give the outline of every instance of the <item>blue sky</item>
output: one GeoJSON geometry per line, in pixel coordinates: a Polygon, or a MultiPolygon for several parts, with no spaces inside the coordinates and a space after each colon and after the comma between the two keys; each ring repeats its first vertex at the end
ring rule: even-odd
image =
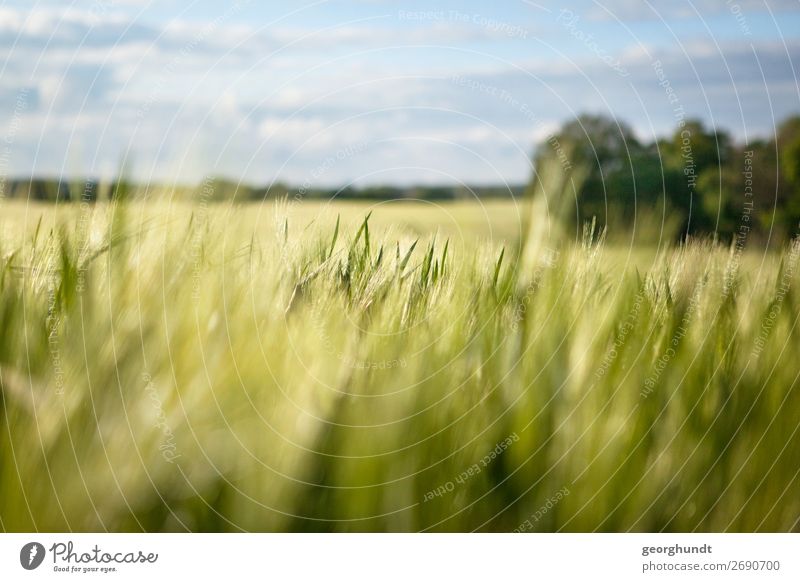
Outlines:
{"type": "Polygon", "coordinates": [[[528,180],[533,146],[564,122],[583,112],[604,113],[628,122],[643,140],[667,133],[675,126],[677,108],[748,141],[771,133],[782,118],[800,111],[800,88],[796,63],[800,54],[800,2],[796,0],[655,0],[453,2],[323,1],[294,3],[143,0],[0,2],[0,98],[5,116],[0,122],[0,173],[11,176],[112,176],[126,155],[137,179],[196,181],[211,173],[251,182],[279,181],[325,187],[350,183],[519,183],[528,180]]]}

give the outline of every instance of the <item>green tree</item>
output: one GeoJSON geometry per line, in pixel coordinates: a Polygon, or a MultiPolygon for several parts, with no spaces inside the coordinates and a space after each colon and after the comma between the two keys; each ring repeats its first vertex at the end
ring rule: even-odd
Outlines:
{"type": "Polygon", "coordinates": [[[663,151],[667,167],[683,176],[679,184],[673,185],[668,193],[672,207],[682,210],[686,217],[686,233],[698,233],[715,231],[722,212],[723,170],[732,159],[732,140],[727,132],[706,128],[701,120],[688,120],[676,129],[663,151]]]}
{"type": "Polygon", "coordinates": [[[543,168],[548,162],[560,166],[566,171],[575,166],[586,168],[587,176],[577,196],[577,211],[575,215],[579,223],[596,218],[601,225],[606,225],[620,204],[629,203],[632,195],[629,189],[619,185],[625,180],[625,175],[633,175],[634,161],[644,154],[642,147],[629,126],[610,117],[584,114],[562,126],[559,132],[546,138],[538,147],[534,162],[535,169],[543,168]]]}
{"type": "Polygon", "coordinates": [[[783,122],[776,133],[775,147],[778,159],[780,180],[777,188],[776,203],[776,218],[783,229],[788,230],[788,234],[792,236],[796,233],[800,219],[800,116],[793,116],[783,122]]]}

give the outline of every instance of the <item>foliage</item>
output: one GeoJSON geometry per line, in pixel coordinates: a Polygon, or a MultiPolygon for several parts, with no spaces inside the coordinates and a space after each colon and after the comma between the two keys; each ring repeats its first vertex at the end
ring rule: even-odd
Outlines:
{"type": "Polygon", "coordinates": [[[800,216],[800,117],[789,118],[780,126],[774,139],[738,144],[724,131],[707,128],[701,121],[686,119],[670,137],[649,144],[641,142],[625,124],[611,118],[584,115],[565,124],[560,131],[540,144],[534,161],[537,168],[557,156],[552,144],[573,148],[572,163],[587,163],[591,169],[590,175],[575,201],[574,221],[578,224],[594,218],[610,231],[626,231],[640,213],[654,210],[664,216],[681,216],[681,236],[711,234],[725,240],[734,240],[747,225],[749,238],[788,240],[800,216]],[[745,194],[747,185],[752,190],[752,197],[745,194]],[[750,202],[754,202],[752,211],[747,209],[750,202]]]}

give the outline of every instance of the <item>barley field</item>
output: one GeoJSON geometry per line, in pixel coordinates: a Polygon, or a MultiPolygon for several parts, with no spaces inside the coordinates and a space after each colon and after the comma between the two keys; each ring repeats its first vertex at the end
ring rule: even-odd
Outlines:
{"type": "Polygon", "coordinates": [[[800,392],[797,387],[800,364],[798,242],[764,253],[701,239],[682,244],[626,245],[586,226],[573,236],[530,236],[525,203],[285,203],[260,205],[116,204],[42,206],[5,202],[0,219],[0,529],[12,531],[800,531],[800,392]]]}

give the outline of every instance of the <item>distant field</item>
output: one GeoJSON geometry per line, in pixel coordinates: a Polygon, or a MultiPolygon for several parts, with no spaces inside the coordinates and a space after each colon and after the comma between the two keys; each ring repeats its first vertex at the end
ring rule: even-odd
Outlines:
{"type": "Polygon", "coordinates": [[[765,254],[698,242],[680,247],[600,242],[597,235],[530,238],[521,249],[522,213],[512,203],[398,204],[209,205],[49,206],[2,205],[0,249],[0,528],[9,531],[472,531],[797,531],[800,517],[798,423],[800,412],[799,245],[765,254]]]}
{"type": "MultiPolygon", "coordinates": [[[[408,234],[428,235],[440,231],[442,235],[464,240],[487,239],[498,241],[513,241],[518,239],[527,209],[527,202],[510,200],[490,200],[483,202],[425,202],[421,201],[353,202],[295,202],[290,199],[283,203],[274,202],[235,204],[220,203],[208,205],[205,209],[216,217],[229,217],[248,230],[274,228],[277,208],[281,218],[286,217],[291,220],[293,228],[304,229],[316,223],[334,223],[338,214],[342,216],[342,226],[357,226],[368,212],[373,212],[371,222],[376,230],[383,232],[390,228],[408,234]]],[[[3,227],[17,230],[34,228],[40,216],[46,225],[71,222],[80,215],[81,207],[78,203],[64,204],[30,203],[15,200],[0,202],[3,227]]],[[[161,227],[173,220],[182,220],[192,212],[201,211],[187,203],[178,202],[174,204],[149,203],[131,206],[130,215],[133,220],[146,219],[148,223],[161,227]]]]}

